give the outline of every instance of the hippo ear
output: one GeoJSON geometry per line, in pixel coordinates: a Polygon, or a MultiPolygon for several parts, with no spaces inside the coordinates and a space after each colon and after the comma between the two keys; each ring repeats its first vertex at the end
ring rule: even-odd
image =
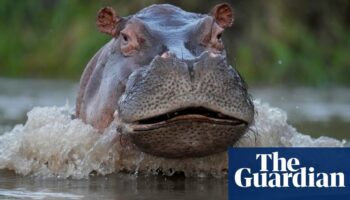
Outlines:
{"type": "Polygon", "coordinates": [[[110,7],[105,7],[101,9],[100,9],[97,16],[97,20],[96,23],[100,31],[107,34],[112,36],[115,37],[119,35],[120,30],[118,30],[119,25],[123,19],[124,18],[119,17],[114,9],[110,7]]]}
{"type": "Polygon", "coordinates": [[[215,20],[219,25],[220,27],[224,28],[231,27],[233,23],[234,20],[233,15],[233,10],[231,6],[227,3],[220,3],[222,4],[218,4],[211,10],[210,14],[215,20]]]}

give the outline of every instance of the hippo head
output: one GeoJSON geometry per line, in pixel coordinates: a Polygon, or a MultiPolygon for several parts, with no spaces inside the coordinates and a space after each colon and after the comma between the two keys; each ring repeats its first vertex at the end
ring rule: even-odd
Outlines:
{"type": "Polygon", "coordinates": [[[110,35],[114,38],[101,49],[89,63],[82,77],[77,103],[77,116],[99,129],[105,129],[113,120],[117,122],[120,133],[128,137],[137,148],[144,152],[158,156],[175,158],[204,156],[224,151],[244,134],[253,120],[254,114],[254,107],[247,93],[244,81],[236,70],[227,63],[226,54],[222,38],[223,31],[233,24],[233,12],[231,7],[224,3],[215,6],[209,14],[199,14],[187,12],[177,7],[170,5],[154,5],[146,8],[133,15],[126,17],[119,17],[111,7],[104,8],[99,11],[97,22],[100,31],[110,35]]]}

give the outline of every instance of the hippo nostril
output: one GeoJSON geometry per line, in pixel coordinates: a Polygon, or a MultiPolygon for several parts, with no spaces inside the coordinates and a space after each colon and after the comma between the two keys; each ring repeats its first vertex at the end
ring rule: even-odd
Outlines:
{"type": "Polygon", "coordinates": [[[217,53],[210,52],[209,55],[209,57],[214,58],[218,57],[219,56],[221,55],[217,53]]]}
{"type": "Polygon", "coordinates": [[[169,51],[165,51],[167,52],[162,53],[160,57],[164,59],[169,59],[173,58],[173,59],[177,58],[175,54],[175,53],[169,51]]]}
{"type": "Polygon", "coordinates": [[[207,51],[205,51],[199,55],[196,60],[201,60],[206,58],[209,57],[209,52],[207,51]]]}
{"type": "Polygon", "coordinates": [[[160,56],[165,59],[170,57],[170,53],[171,52],[167,51],[165,52],[160,56]]]}
{"type": "Polygon", "coordinates": [[[221,65],[223,63],[225,63],[226,58],[222,55],[219,53],[204,51],[200,56],[195,59],[194,64],[194,65],[207,66],[211,66],[213,67],[221,65]]]}
{"type": "Polygon", "coordinates": [[[225,57],[219,53],[212,52],[206,51],[205,51],[199,55],[196,60],[198,61],[201,60],[205,60],[209,58],[209,59],[213,59],[214,57],[214,59],[218,58],[220,59],[224,59],[225,57]]]}

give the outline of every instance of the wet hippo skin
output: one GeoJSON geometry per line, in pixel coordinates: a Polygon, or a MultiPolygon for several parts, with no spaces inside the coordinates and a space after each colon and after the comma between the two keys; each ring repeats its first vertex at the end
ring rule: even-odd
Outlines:
{"type": "Polygon", "coordinates": [[[102,130],[106,128],[113,122],[117,123],[118,131],[140,150],[157,156],[175,158],[204,156],[224,151],[244,134],[251,124],[254,117],[254,107],[249,97],[244,81],[235,68],[228,64],[222,37],[224,30],[232,26],[234,20],[233,11],[230,5],[225,3],[216,5],[208,14],[200,14],[187,12],[177,7],[166,4],[148,6],[135,14],[125,17],[120,17],[114,9],[109,7],[103,8],[98,12],[97,25],[100,31],[113,38],[98,51],[88,64],[81,78],[79,91],[76,106],[76,116],[97,129],[102,130]]]}

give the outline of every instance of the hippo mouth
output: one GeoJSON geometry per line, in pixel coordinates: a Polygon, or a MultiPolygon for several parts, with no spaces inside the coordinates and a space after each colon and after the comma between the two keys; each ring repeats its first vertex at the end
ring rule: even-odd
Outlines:
{"type": "Polygon", "coordinates": [[[133,131],[137,132],[142,131],[148,131],[168,126],[174,124],[185,122],[190,122],[205,123],[222,125],[233,126],[247,126],[248,124],[246,121],[230,116],[224,114],[220,112],[211,110],[203,107],[188,107],[188,108],[172,111],[159,115],[139,120],[134,122],[135,123],[130,124],[133,131]]]}

